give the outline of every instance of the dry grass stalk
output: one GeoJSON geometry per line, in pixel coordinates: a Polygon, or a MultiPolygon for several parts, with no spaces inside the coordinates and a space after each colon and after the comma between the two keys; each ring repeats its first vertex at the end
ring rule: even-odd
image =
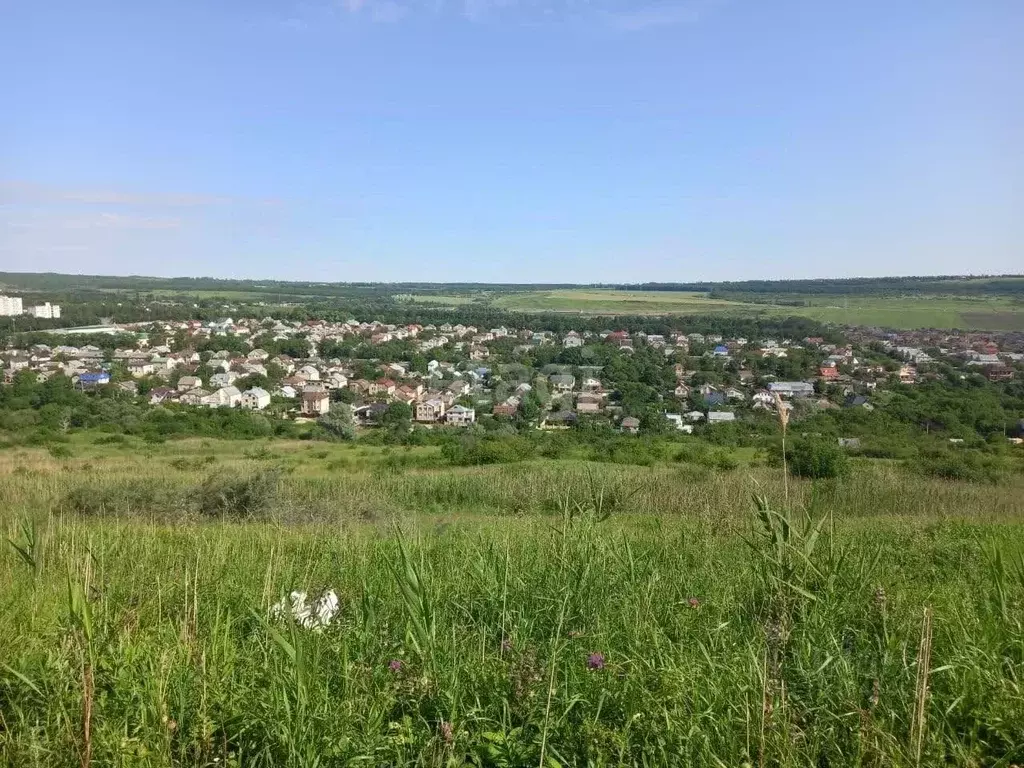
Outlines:
{"type": "Polygon", "coordinates": [[[789,417],[789,411],[780,394],[776,392],[774,397],[777,415],[782,431],[782,449],[784,498],[787,508],[789,504],[788,489],[788,470],[786,450],[786,440],[789,417]]]}
{"type": "Polygon", "coordinates": [[[915,704],[912,725],[912,742],[914,753],[915,765],[920,765],[927,720],[927,702],[929,690],[930,662],[932,642],[932,611],[930,607],[926,607],[923,616],[919,649],[915,693],[915,704]]]}

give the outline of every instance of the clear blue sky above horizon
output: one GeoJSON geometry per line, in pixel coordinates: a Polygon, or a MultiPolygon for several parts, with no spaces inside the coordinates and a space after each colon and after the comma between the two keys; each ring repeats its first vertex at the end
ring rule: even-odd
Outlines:
{"type": "Polygon", "coordinates": [[[1020,0],[867,0],[837,3],[806,0],[149,0],[0,0],[0,270],[334,280],[597,282],[1022,272],[1024,268],[1024,5],[1020,0]]]}

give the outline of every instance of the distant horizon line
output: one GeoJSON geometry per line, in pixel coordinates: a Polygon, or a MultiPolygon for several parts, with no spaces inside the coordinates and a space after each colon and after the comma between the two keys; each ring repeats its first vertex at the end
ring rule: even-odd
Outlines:
{"type": "Polygon", "coordinates": [[[385,285],[406,286],[410,285],[524,287],[552,287],[607,288],[688,285],[739,285],[757,283],[779,284],[784,283],[842,283],[893,280],[933,280],[937,281],[1001,279],[1024,279],[1024,273],[971,273],[935,275],[904,274],[801,278],[749,278],[740,280],[676,279],[631,281],[566,282],[542,281],[518,282],[475,281],[379,280],[364,280],[338,281],[266,277],[217,277],[206,275],[188,275],[164,276],[140,274],[102,274],[48,271],[40,272],[14,271],[0,271],[0,277],[12,276],[117,279],[135,279],[167,282],[188,280],[195,281],[201,280],[215,282],[297,284],[314,285],[361,285],[378,286],[385,285]]]}

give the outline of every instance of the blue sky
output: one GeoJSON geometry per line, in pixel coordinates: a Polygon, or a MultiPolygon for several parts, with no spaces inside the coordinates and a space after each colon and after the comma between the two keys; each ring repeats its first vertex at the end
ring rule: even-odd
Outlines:
{"type": "Polygon", "coordinates": [[[1019,0],[802,0],[145,0],[0,0],[0,270],[337,280],[588,282],[1024,272],[1024,3],[1019,0]]]}

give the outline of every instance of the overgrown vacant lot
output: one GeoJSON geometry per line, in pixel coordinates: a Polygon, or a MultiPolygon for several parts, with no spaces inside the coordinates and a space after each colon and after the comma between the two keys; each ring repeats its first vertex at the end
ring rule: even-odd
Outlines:
{"type": "Polygon", "coordinates": [[[13,543],[0,556],[0,764],[15,766],[80,766],[87,751],[93,765],[767,765],[1010,765],[1024,760],[1024,560],[1019,487],[949,483],[912,477],[886,465],[865,466],[841,483],[783,483],[776,469],[749,465],[727,472],[689,466],[638,467],[550,461],[471,469],[401,466],[380,452],[290,444],[245,452],[196,441],[184,446],[97,446],[92,454],[57,461],[39,450],[9,449],[0,454],[0,526],[13,543]],[[272,606],[293,590],[337,593],[339,613],[321,630],[272,617],[272,606]]]}

